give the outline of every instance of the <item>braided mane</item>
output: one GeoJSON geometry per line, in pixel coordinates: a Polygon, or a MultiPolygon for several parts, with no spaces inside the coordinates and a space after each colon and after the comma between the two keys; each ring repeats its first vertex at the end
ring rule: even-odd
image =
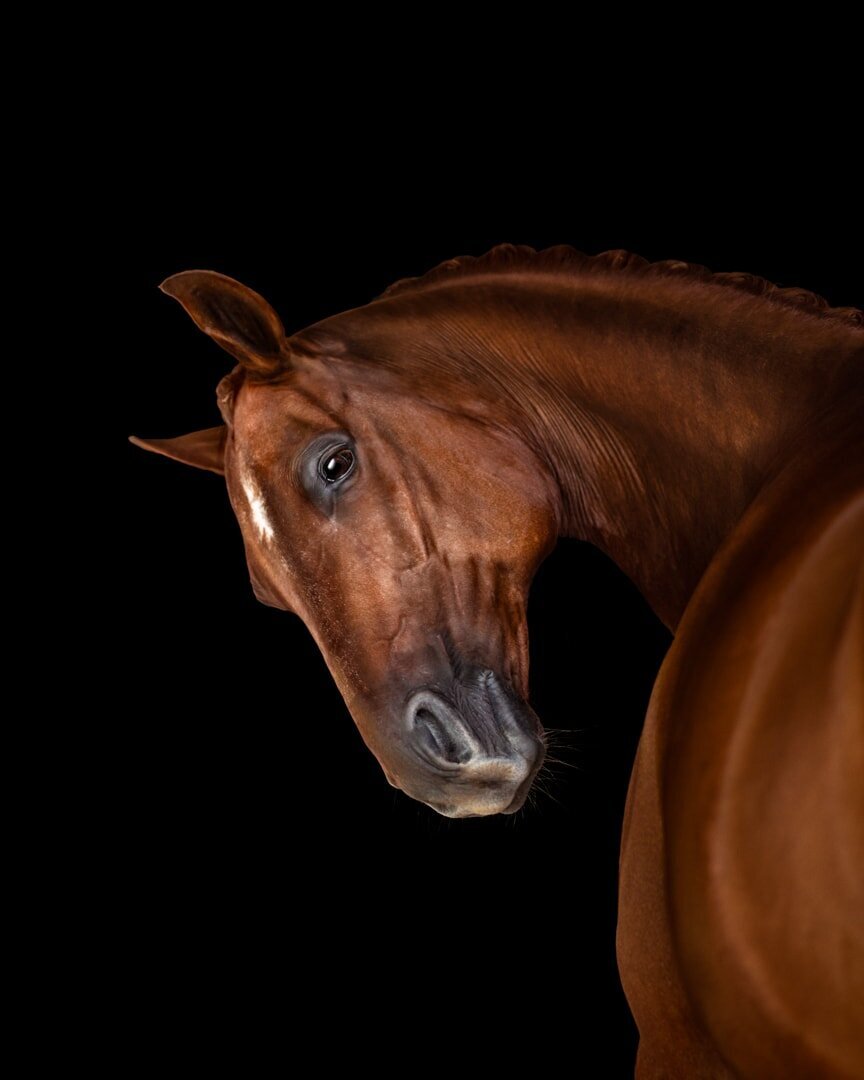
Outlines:
{"type": "Polygon", "coordinates": [[[823,297],[805,289],[780,287],[763,278],[745,273],[713,273],[703,266],[672,260],[651,263],[639,256],[622,250],[614,250],[591,256],[567,245],[560,245],[538,251],[528,246],[503,244],[478,257],[462,256],[448,260],[421,276],[403,279],[389,286],[378,299],[419,291],[437,283],[476,275],[511,271],[558,272],[578,272],[584,274],[622,273],[637,276],[683,277],[690,280],[728,287],[760,296],[769,301],[858,328],[864,327],[864,311],[853,307],[831,307],[823,297]]]}

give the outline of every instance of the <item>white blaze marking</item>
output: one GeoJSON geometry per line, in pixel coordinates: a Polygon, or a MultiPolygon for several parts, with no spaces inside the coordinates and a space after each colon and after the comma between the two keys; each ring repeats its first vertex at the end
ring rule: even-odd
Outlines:
{"type": "Polygon", "coordinates": [[[248,473],[244,473],[242,480],[242,486],[250,507],[253,521],[260,538],[266,542],[271,542],[274,536],[274,530],[269,517],[263,494],[253,479],[248,473]]]}

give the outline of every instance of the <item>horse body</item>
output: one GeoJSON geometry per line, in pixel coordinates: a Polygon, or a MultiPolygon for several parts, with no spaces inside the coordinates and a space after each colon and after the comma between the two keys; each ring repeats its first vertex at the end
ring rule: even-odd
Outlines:
{"type": "Polygon", "coordinates": [[[542,757],[539,724],[527,705],[526,597],[534,569],[561,533],[593,542],[613,558],[677,635],[655,687],[631,782],[622,850],[618,949],[622,979],[640,1030],[640,1076],[853,1076],[864,1071],[864,1052],[850,1002],[864,999],[860,922],[862,725],[862,613],[864,348],[852,313],[822,313],[808,294],[766,293],[762,283],[695,272],[678,264],[654,267],[617,253],[594,260],[560,248],[540,254],[507,247],[478,260],[460,260],[286,339],[276,316],[260,297],[220,276],[194,271],[166,283],[198,323],[241,362],[220,395],[227,427],[148,447],[226,475],[259,597],[299,613],[315,635],[364,737],[392,782],[451,817],[512,811],[520,806],[542,757]]]}
{"type": "Polygon", "coordinates": [[[854,1003],[864,1001],[864,876],[860,873],[864,840],[864,471],[860,400],[851,399],[828,416],[754,501],[703,577],[685,613],[655,685],[632,776],[622,844],[618,949],[622,979],[641,1034],[637,1076],[737,1076],[856,1077],[864,1061],[864,1032],[854,1003]]]}

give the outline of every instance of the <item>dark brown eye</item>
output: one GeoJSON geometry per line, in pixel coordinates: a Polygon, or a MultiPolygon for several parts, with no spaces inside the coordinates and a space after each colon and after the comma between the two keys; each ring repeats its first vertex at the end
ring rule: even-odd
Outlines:
{"type": "Polygon", "coordinates": [[[332,484],[345,479],[353,470],[355,466],[355,455],[349,448],[344,447],[334,451],[329,451],[321,458],[319,469],[321,475],[325,482],[332,484]]]}

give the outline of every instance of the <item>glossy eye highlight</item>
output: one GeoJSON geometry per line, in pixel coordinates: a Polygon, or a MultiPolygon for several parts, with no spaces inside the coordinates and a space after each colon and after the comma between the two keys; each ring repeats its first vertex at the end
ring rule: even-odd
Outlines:
{"type": "Polygon", "coordinates": [[[347,447],[341,447],[335,450],[328,450],[319,460],[319,474],[326,483],[334,484],[347,478],[354,471],[356,460],[353,451],[347,447]]]}

